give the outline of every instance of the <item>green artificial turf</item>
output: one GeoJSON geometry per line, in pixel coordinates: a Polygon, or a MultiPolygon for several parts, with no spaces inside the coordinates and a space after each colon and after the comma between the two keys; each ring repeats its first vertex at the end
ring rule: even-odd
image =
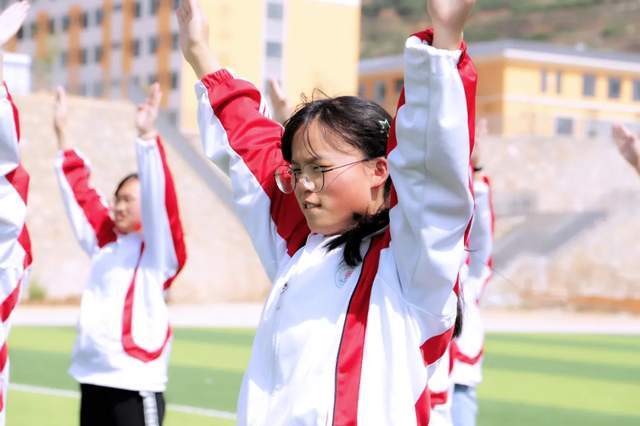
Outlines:
{"type": "MultiPolygon", "coordinates": [[[[602,336],[523,334],[492,334],[487,337],[483,384],[479,388],[480,409],[479,426],[536,426],[543,425],[582,426],[615,424],[616,425],[640,425],[640,339],[636,336],[602,336]]],[[[254,330],[220,329],[176,329],[173,346],[166,397],[168,404],[234,412],[243,372],[248,362],[254,330]]],[[[77,385],[67,374],[75,332],[73,328],[13,327],[9,342],[11,361],[11,382],[53,389],[77,391],[77,385]]],[[[77,423],[78,397],[47,395],[18,389],[9,391],[7,426],[29,426],[40,424],[69,426],[77,423]]],[[[233,421],[196,414],[185,414],[169,407],[165,426],[232,426],[233,421]]]]}

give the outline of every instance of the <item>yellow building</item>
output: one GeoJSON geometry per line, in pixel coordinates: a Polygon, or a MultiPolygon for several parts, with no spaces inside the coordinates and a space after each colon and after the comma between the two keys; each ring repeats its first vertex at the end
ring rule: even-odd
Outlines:
{"type": "MultiPolygon", "coordinates": [[[[545,43],[509,40],[471,44],[470,52],[478,70],[477,118],[487,118],[490,133],[504,137],[541,136],[562,136],[582,138],[608,137],[611,124],[615,122],[625,123],[640,130],[640,55],[627,53],[591,51],[580,47],[575,48],[563,47],[545,43]]],[[[363,60],[360,64],[359,91],[361,95],[380,103],[393,112],[402,82],[402,60],[401,55],[363,60]]]]}
{"type": "MultiPolygon", "coordinates": [[[[63,84],[73,93],[89,96],[126,96],[130,84],[143,87],[156,80],[160,82],[166,95],[164,104],[173,120],[185,131],[194,131],[196,121],[194,89],[195,76],[181,57],[178,44],[177,22],[173,12],[179,0],[59,0],[34,2],[26,23],[15,39],[6,44],[8,49],[30,54],[33,58],[35,88],[46,88],[54,84],[63,84]]],[[[211,43],[223,66],[231,68],[236,74],[257,84],[262,90],[268,78],[279,79],[292,104],[298,104],[301,95],[317,87],[330,95],[356,93],[360,24],[360,0],[201,0],[210,22],[211,43]]]]}

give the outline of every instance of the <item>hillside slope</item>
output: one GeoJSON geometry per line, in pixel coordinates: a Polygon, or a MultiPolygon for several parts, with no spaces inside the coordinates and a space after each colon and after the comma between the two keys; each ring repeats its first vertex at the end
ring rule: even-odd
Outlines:
{"type": "MultiPolygon", "coordinates": [[[[478,0],[478,4],[467,30],[466,37],[470,42],[509,38],[525,39],[551,42],[569,45],[582,44],[590,48],[640,52],[640,0],[478,0]]],[[[405,36],[428,25],[424,0],[363,0],[361,57],[365,58],[400,53],[405,36]]]]}

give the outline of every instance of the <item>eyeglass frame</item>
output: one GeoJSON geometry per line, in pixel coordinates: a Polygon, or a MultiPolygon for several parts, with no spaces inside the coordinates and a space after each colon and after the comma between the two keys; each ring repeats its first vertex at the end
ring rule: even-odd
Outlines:
{"type": "Polygon", "coordinates": [[[366,158],[337,166],[326,168],[319,166],[315,166],[312,164],[308,164],[300,169],[299,176],[298,178],[295,172],[293,172],[293,168],[289,165],[290,166],[282,165],[289,169],[294,178],[292,190],[289,192],[285,192],[282,187],[279,183],[279,173],[280,167],[275,171],[274,176],[278,188],[281,192],[285,194],[289,194],[294,193],[298,182],[303,176],[307,177],[309,183],[313,184],[313,180],[309,176],[309,175],[303,172],[304,168],[309,166],[313,166],[319,168],[318,172],[322,175],[322,184],[318,190],[309,190],[313,193],[317,193],[321,192],[324,188],[325,184],[325,173],[360,163],[372,160],[372,158],[366,158]]]}

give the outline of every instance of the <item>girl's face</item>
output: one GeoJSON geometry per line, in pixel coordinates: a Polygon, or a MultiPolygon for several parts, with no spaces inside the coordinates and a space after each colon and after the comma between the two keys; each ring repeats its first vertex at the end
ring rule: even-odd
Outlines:
{"type": "Polygon", "coordinates": [[[116,230],[121,234],[127,234],[131,232],[135,232],[141,229],[140,187],[138,179],[131,179],[121,187],[116,196],[112,207],[116,230]]]}
{"type": "Polygon", "coordinates": [[[364,161],[366,155],[358,149],[345,142],[331,132],[324,130],[315,119],[305,128],[299,129],[293,138],[292,147],[292,162],[291,167],[295,170],[311,169],[307,166],[317,166],[324,170],[336,167],[342,167],[323,173],[324,183],[320,192],[314,192],[312,185],[306,184],[304,177],[299,178],[295,187],[295,196],[311,231],[325,235],[333,235],[342,233],[354,225],[353,213],[363,215],[376,213],[384,201],[383,192],[388,173],[386,159],[380,158],[364,161]]]}

